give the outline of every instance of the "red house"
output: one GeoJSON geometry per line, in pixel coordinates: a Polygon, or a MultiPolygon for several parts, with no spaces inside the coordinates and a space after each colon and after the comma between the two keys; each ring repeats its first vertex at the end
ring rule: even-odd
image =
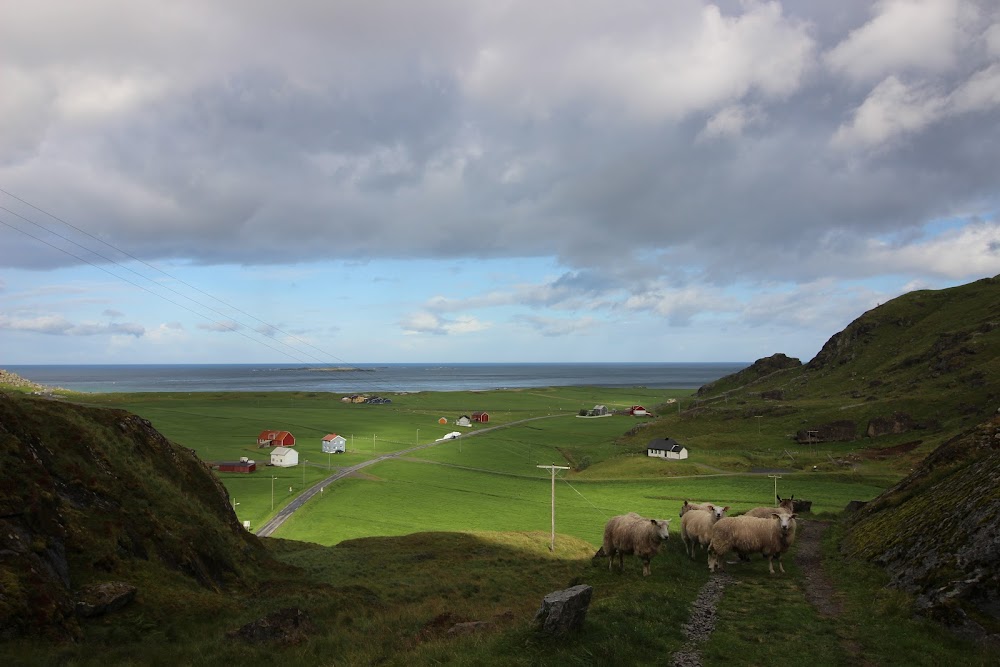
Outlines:
{"type": "Polygon", "coordinates": [[[227,461],[218,463],[218,472],[251,473],[256,471],[255,461],[244,458],[239,461],[227,461]]]}
{"type": "Polygon", "coordinates": [[[487,412],[481,411],[473,412],[471,416],[473,420],[482,423],[487,423],[489,420],[489,416],[487,412]]]}
{"type": "Polygon", "coordinates": [[[295,445],[295,438],[289,431],[280,431],[266,430],[261,432],[258,438],[258,446],[286,447],[291,447],[295,445]]]}
{"type": "Polygon", "coordinates": [[[646,416],[650,413],[641,405],[633,405],[629,410],[629,414],[636,416],[646,416]]]}

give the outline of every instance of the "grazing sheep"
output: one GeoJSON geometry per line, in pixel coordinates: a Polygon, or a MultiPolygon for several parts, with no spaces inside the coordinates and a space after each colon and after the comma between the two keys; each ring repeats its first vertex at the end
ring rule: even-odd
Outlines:
{"type": "Polygon", "coordinates": [[[624,571],[623,556],[633,554],[643,560],[643,576],[650,576],[650,560],[658,552],[661,542],[669,538],[669,520],[647,519],[633,512],[628,514],[612,517],[605,526],[603,544],[599,552],[608,557],[610,572],[615,555],[619,560],[620,570],[624,571]]]}
{"type": "Polygon", "coordinates": [[[685,500],[680,510],[679,516],[682,517],[690,510],[707,510],[713,503],[689,503],[689,501],[685,500]]]}
{"type": "Polygon", "coordinates": [[[708,562],[710,571],[724,568],[724,556],[730,551],[736,551],[741,554],[761,553],[769,560],[769,572],[774,575],[773,558],[777,558],[781,572],[785,573],[780,557],[791,545],[794,538],[796,514],[787,514],[774,511],[769,519],[748,516],[724,517],[714,524],[708,551],[708,562]]]}
{"type": "Polygon", "coordinates": [[[685,550],[693,560],[695,557],[695,545],[707,547],[711,539],[712,528],[715,523],[724,516],[729,507],[718,507],[708,503],[705,509],[701,510],[695,509],[685,512],[681,518],[681,536],[685,550]]]}
{"type": "Polygon", "coordinates": [[[773,507],[766,507],[762,506],[760,507],[756,507],[744,513],[742,516],[750,516],[760,518],[770,518],[772,514],[776,512],[782,514],[792,514],[792,510],[783,506],[773,507]]]}

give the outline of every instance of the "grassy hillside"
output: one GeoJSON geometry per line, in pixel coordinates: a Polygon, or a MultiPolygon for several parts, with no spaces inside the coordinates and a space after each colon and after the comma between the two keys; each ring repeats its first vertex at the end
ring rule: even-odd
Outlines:
{"type": "Polygon", "coordinates": [[[155,582],[166,575],[177,586],[167,597],[173,598],[179,591],[216,591],[242,585],[268,559],[258,540],[237,523],[223,487],[194,453],[169,442],[143,419],[123,411],[97,410],[55,401],[0,393],[0,610],[0,626],[5,637],[35,632],[55,637],[79,637],[81,627],[73,609],[89,586],[127,580],[152,602],[165,590],[155,582]]]}

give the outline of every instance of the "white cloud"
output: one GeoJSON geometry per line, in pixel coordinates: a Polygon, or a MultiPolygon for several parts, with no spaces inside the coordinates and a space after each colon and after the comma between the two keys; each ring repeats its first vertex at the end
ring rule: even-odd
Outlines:
{"type": "Polygon", "coordinates": [[[909,70],[940,72],[952,67],[956,59],[956,50],[961,34],[958,21],[960,14],[958,0],[884,0],[873,5],[873,19],[854,31],[825,55],[826,64],[835,72],[856,81],[869,81],[881,79],[892,73],[909,70]]]}
{"type": "Polygon", "coordinates": [[[856,111],[850,124],[841,126],[833,136],[832,145],[838,148],[866,147],[882,144],[903,135],[921,131],[941,117],[946,110],[946,99],[936,91],[925,87],[907,86],[892,75],[880,83],[856,111]]]}
{"type": "Polygon", "coordinates": [[[236,332],[240,331],[244,328],[242,324],[236,321],[230,320],[225,321],[215,321],[207,323],[203,322],[198,323],[196,326],[200,330],[216,332],[236,332]]]}
{"type": "Polygon", "coordinates": [[[75,323],[60,315],[47,315],[24,318],[16,318],[0,314],[0,330],[5,330],[61,336],[82,336],[125,335],[137,337],[143,336],[145,332],[144,327],[138,324],[130,323],[99,323],[87,322],[75,323]]]}
{"type": "Polygon", "coordinates": [[[734,105],[721,110],[708,119],[703,130],[698,134],[698,139],[703,141],[726,137],[736,138],[741,135],[746,127],[760,122],[764,119],[764,115],[759,107],[754,106],[734,105]]]}
{"type": "Polygon", "coordinates": [[[502,9],[481,36],[481,46],[461,78],[464,87],[472,97],[542,119],[564,105],[586,102],[603,109],[598,115],[623,113],[645,119],[677,118],[733,102],[753,92],[767,98],[782,98],[797,90],[812,59],[814,43],[805,24],[783,15],[780,3],[745,2],[739,15],[724,15],[717,6],[690,2],[675,3],[668,12],[658,3],[630,2],[623,6],[594,3],[547,3],[526,8],[518,3],[507,5],[508,16],[502,9]],[[531,11],[535,30],[514,17],[531,11]]]}

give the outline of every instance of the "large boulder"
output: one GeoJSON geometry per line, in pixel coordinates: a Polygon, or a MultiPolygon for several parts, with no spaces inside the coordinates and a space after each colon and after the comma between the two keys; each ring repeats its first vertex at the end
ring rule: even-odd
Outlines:
{"type": "Polygon", "coordinates": [[[580,628],[583,624],[593,592],[593,588],[585,583],[570,588],[550,593],[544,597],[542,603],[533,620],[538,629],[549,634],[564,634],[580,628]]]}

